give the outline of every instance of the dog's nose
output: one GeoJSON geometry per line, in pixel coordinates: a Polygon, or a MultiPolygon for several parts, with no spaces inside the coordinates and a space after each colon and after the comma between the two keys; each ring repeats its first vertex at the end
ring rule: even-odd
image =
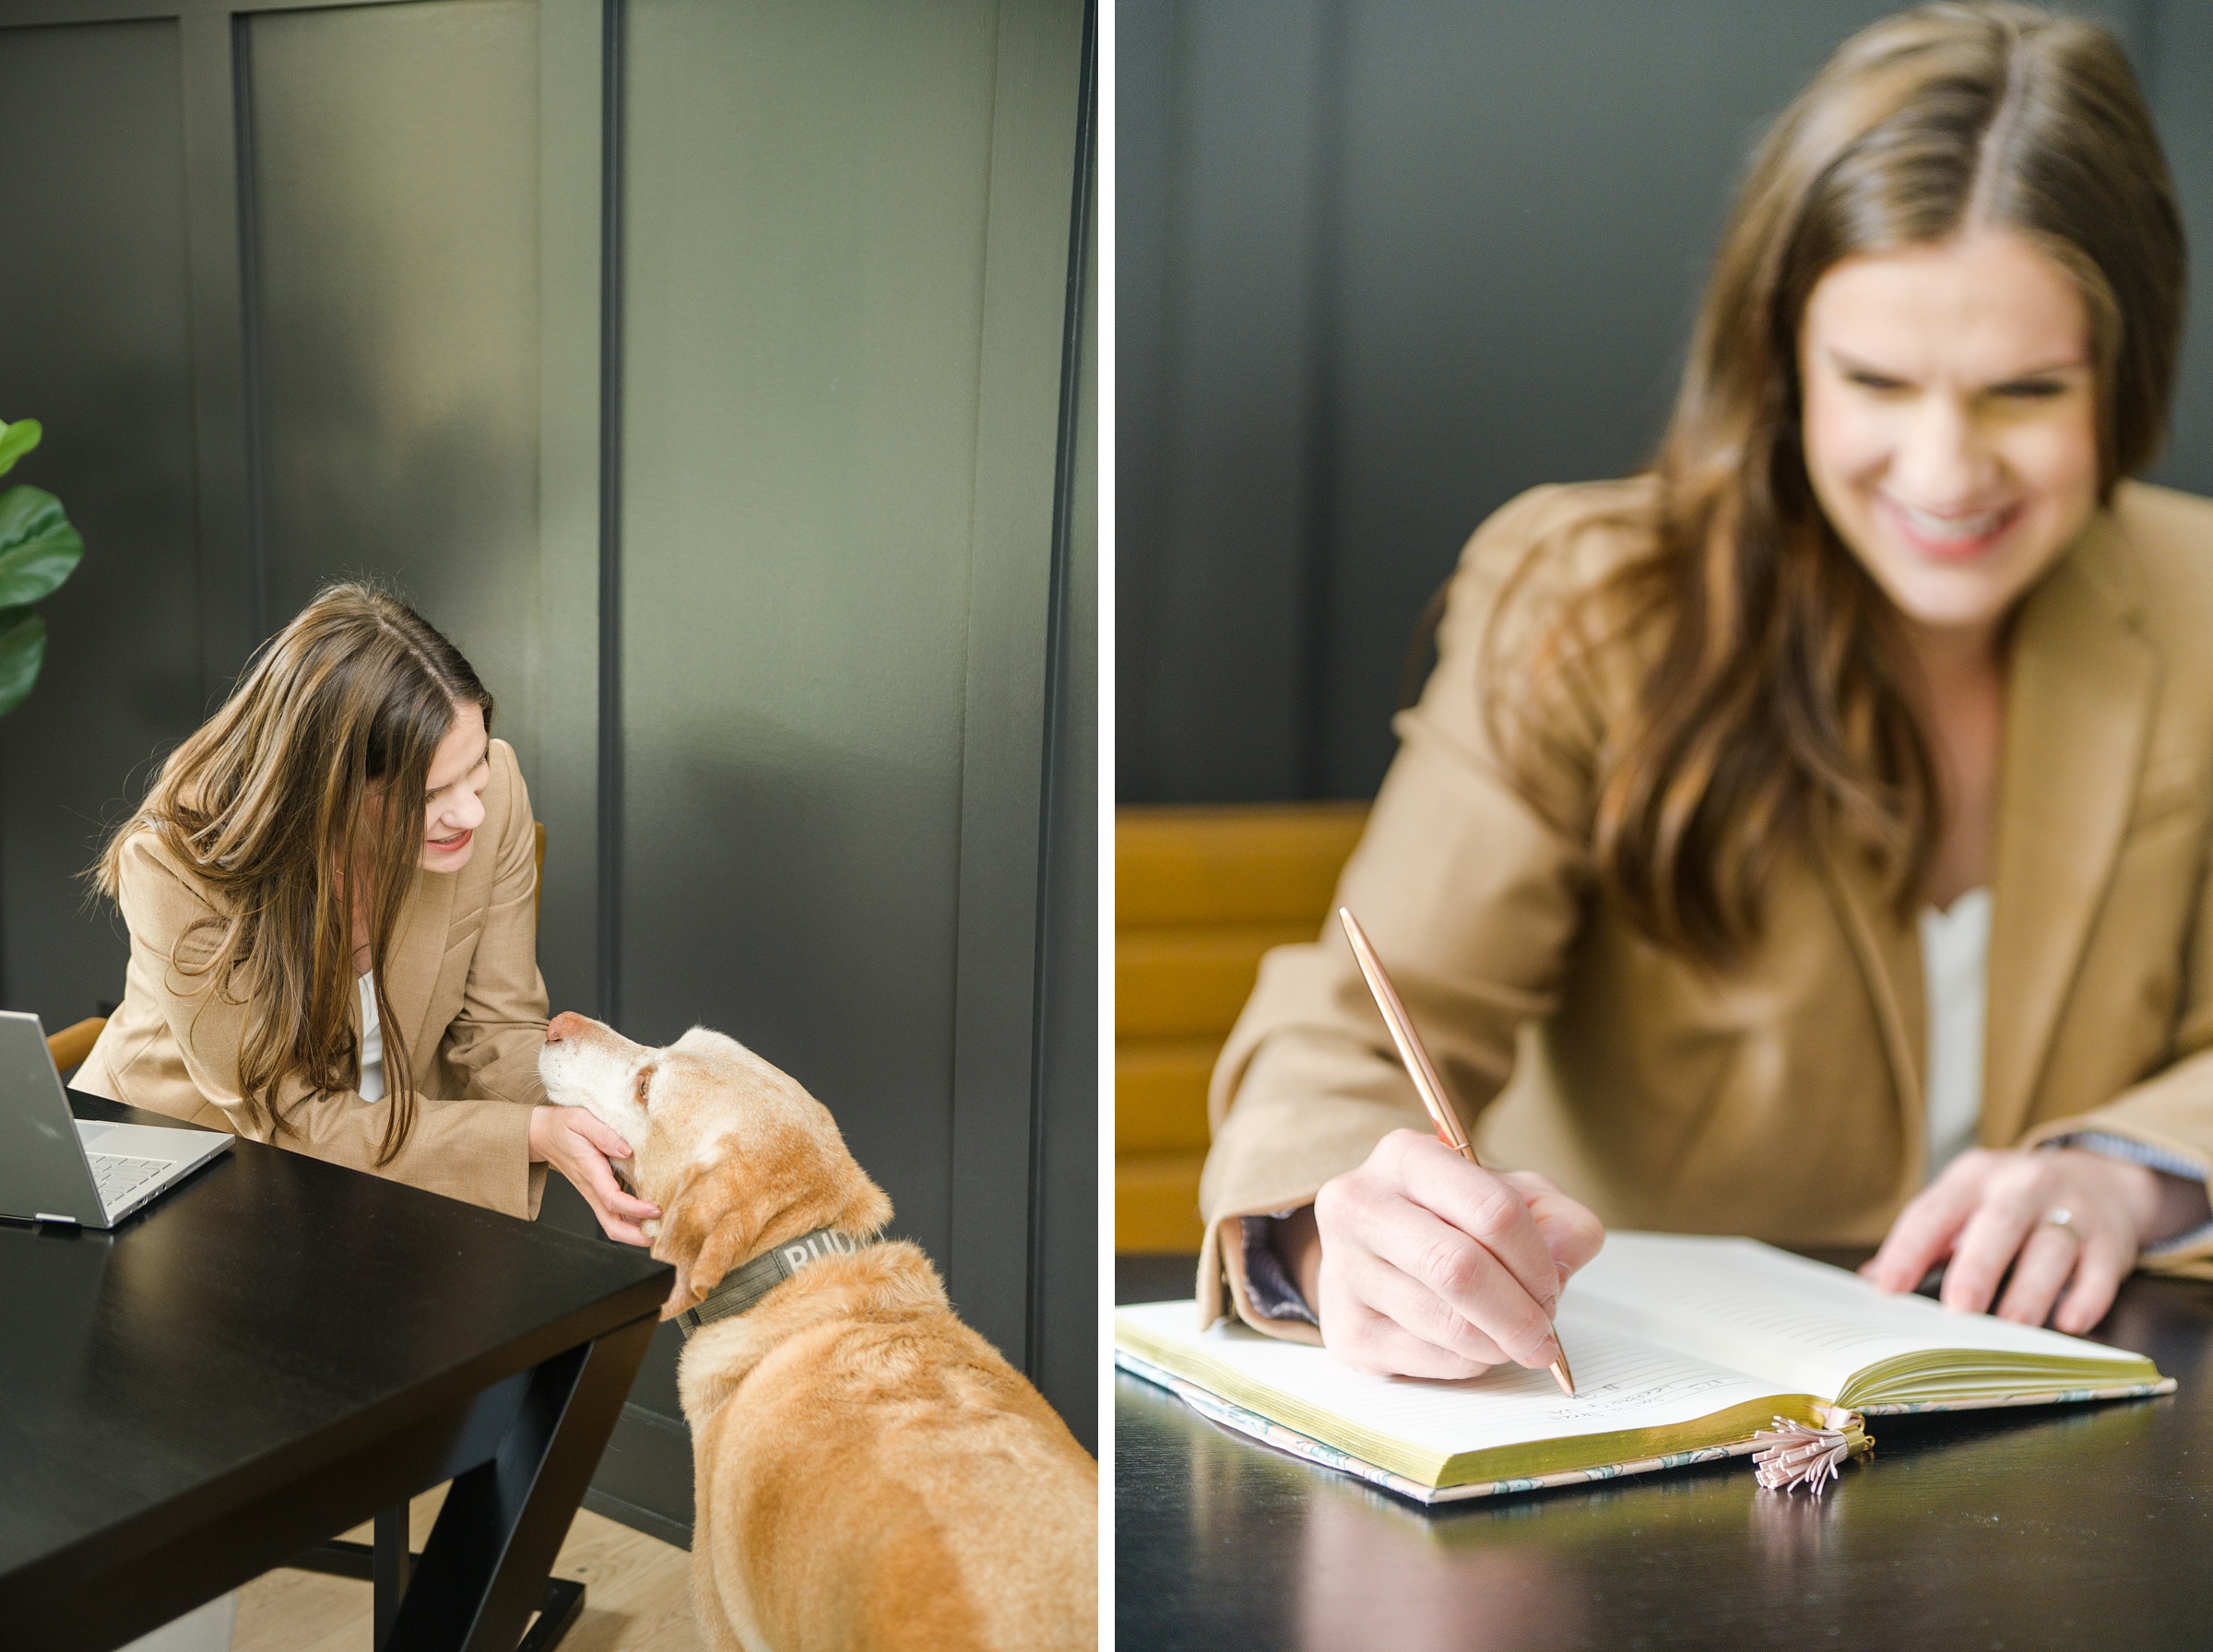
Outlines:
{"type": "Polygon", "coordinates": [[[564,1038],[580,1032],[588,1024],[585,1019],[574,1012],[562,1012],[550,1020],[546,1030],[546,1042],[550,1044],[561,1042],[564,1038]]]}

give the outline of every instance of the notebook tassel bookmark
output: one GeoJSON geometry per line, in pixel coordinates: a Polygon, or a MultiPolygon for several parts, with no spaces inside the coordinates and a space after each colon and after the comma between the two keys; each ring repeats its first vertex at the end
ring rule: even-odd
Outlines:
{"type": "Polygon", "coordinates": [[[1774,1430],[1757,1430],[1753,1438],[1759,1448],[1752,1455],[1757,1479],[1763,1489],[1791,1491],[1803,1487],[1812,1495],[1818,1496],[1847,1457],[1862,1452],[1872,1453],[1874,1443],[1860,1413],[1841,1407],[1821,1407],[1824,1427],[1816,1427],[1777,1416],[1774,1430]]]}

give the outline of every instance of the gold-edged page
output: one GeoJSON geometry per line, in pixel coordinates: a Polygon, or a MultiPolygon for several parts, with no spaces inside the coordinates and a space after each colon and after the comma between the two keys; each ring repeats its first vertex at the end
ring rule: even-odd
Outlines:
{"type": "Polygon", "coordinates": [[[1556,1329],[1571,1358],[1579,1391],[1573,1400],[1562,1395],[1545,1372],[1504,1366],[1463,1382],[1386,1378],[1357,1372],[1323,1349],[1261,1336],[1233,1321],[1200,1332],[1191,1301],[1118,1307],[1115,1320],[1117,1343],[1155,1366],[1284,1426],[1430,1487],[1595,1468],[1740,1441],[1778,1413],[1811,1418],[1811,1396],[1787,1393],[1736,1370],[1621,1334],[1602,1311],[1563,1301],[1556,1329]]]}
{"type": "Polygon", "coordinates": [[[1684,1354],[1752,1373],[1780,1387],[1835,1397],[1847,1405],[1991,1400],[2036,1389],[2102,1389],[2160,1380],[2150,1363],[2138,1354],[1978,1314],[1955,1313],[1924,1297],[1885,1293],[1855,1274],[1748,1240],[1612,1231],[1601,1254],[1571,1280],[1563,1299],[1623,1332],[1684,1354]]]}

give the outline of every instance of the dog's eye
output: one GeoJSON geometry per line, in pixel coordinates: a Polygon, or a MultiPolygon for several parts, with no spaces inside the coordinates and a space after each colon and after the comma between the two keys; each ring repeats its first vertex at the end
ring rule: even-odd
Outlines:
{"type": "Polygon", "coordinates": [[[651,1068],[645,1068],[638,1073],[634,1087],[634,1102],[642,1109],[646,1106],[650,1084],[655,1070],[651,1068]]]}

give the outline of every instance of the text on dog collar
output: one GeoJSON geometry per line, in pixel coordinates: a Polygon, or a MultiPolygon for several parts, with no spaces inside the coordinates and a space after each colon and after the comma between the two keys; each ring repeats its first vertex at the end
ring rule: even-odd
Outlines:
{"type": "Polygon", "coordinates": [[[834,1257],[854,1255],[875,1240],[862,1240],[837,1230],[823,1227],[775,1246],[732,1270],[695,1306],[677,1316],[676,1322],[685,1339],[707,1323],[743,1314],[780,1283],[813,1263],[834,1257]]]}

